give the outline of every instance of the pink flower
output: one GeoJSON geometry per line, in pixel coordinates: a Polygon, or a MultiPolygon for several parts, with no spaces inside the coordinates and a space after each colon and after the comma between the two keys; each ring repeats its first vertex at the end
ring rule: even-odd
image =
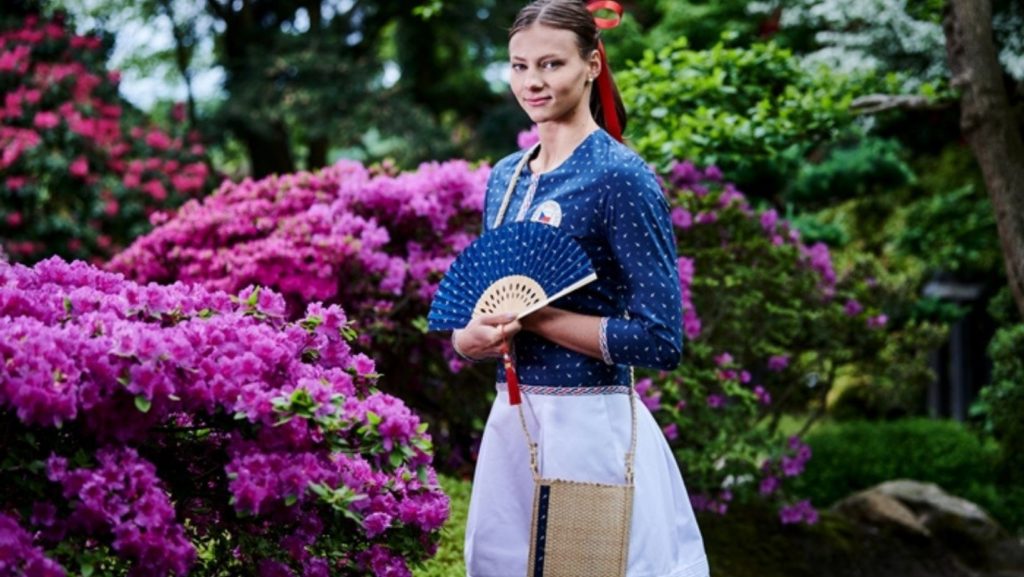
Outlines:
{"type": "Polygon", "coordinates": [[[529,148],[538,142],[539,142],[539,127],[535,124],[530,129],[519,132],[517,139],[517,143],[520,149],[525,149],[529,148]]]}
{"type": "Polygon", "coordinates": [[[151,130],[146,136],[145,140],[146,144],[158,150],[164,150],[170,148],[172,141],[166,134],[158,130],[151,130]]]}
{"type": "Polygon", "coordinates": [[[883,314],[876,315],[878,316],[871,317],[867,319],[867,327],[874,329],[881,328],[887,324],[888,319],[887,315],[883,314]]]}
{"type": "Polygon", "coordinates": [[[699,212],[695,220],[697,224],[708,224],[716,222],[718,218],[717,213],[712,211],[710,212],[699,212]]]}
{"type": "Polygon", "coordinates": [[[818,512],[814,509],[809,500],[803,500],[791,505],[780,508],[780,519],[783,524],[793,524],[803,522],[809,525],[815,524],[819,520],[818,512]]]}
{"type": "Polygon", "coordinates": [[[54,128],[60,124],[60,117],[56,114],[52,112],[37,112],[34,117],[33,124],[35,127],[41,130],[54,128]]]}
{"type": "Polygon", "coordinates": [[[69,165],[69,173],[73,176],[80,178],[85,177],[89,172],[89,168],[87,160],[83,156],[79,156],[69,165]]]}
{"type": "Polygon", "coordinates": [[[768,496],[774,493],[780,486],[780,482],[778,478],[772,475],[768,475],[762,479],[759,485],[759,493],[764,496],[768,496]]]}
{"type": "Polygon", "coordinates": [[[142,190],[149,194],[155,201],[162,202],[167,198],[167,192],[162,182],[158,180],[149,180],[141,186],[142,190]]]}
{"type": "Polygon", "coordinates": [[[725,405],[725,400],[724,396],[717,394],[712,394],[707,397],[706,401],[709,408],[720,408],[725,405]]]}
{"type": "Polygon", "coordinates": [[[171,116],[174,121],[178,123],[181,123],[185,121],[187,116],[187,111],[185,103],[181,102],[178,102],[173,105],[171,112],[171,116]]]}
{"type": "Polygon", "coordinates": [[[674,225],[681,229],[687,229],[691,227],[693,223],[693,218],[690,212],[682,208],[676,207],[671,212],[671,218],[674,225]]]}
{"type": "Polygon", "coordinates": [[[364,526],[366,530],[366,534],[368,538],[373,538],[379,535],[385,531],[391,526],[392,520],[392,516],[386,513],[380,512],[369,514],[364,520],[364,526]]]}
{"type": "Polygon", "coordinates": [[[863,306],[856,300],[851,298],[845,304],[844,309],[844,313],[848,316],[855,316],[863,310],[863,306]]]}
{"type": "Polygon", "coordinates": [[[671,423],[662,428],[665,436],[669,441],[676,440],[679,435],[678,425],[675,423],[671,423]]]}
{"type": "Polygon", "coordinates": [[[702,180],[703,176],[700,171],[696,168],[694,164],[688,161],[674,163],[671,169],[670,176],[671,181],[676,187],[685,188],[696,184],[702,180]]]}
{"type": "Polygon", "coordinates": [[[714,359],[715,363],[719,366],[725,366],[733,362],[733,358],[730,353],[724,352],[719,355],[715,356],[714,359]]]}
{"type": "Polygon", "coordinates": [[[789,364],[789,355],[772,355],[768,361],[768,369],[774,372],[779,372],[785,369],[789,364]]]}
{"type": "Polygon", "coordinates": [[[754,390],[754,393],[759,403],[763,405],[767,405],[771,404],[771,396],[769,392],[761,385],[757,385],[754,390]]]}

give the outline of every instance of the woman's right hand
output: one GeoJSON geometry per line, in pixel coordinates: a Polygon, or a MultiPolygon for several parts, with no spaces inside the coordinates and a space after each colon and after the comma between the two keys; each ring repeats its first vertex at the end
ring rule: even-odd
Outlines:
{"type": "Polygon", "coordinates": [[[466,327],[453,332],[452,342],[457,352],[472,359],[477,360],[501,356],[501,344],[504,339],[509,339],[521,330],[521,326],[514,313],[499,313],[488,315],[481,315],[473,318],[466,327]]]}

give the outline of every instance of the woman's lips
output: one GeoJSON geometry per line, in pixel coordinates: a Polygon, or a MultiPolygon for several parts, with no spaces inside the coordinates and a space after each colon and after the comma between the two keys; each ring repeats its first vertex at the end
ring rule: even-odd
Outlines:
{"type": "Polygon", "coordinates": [[[538,97],[536,98],[526,98],[525,101],[528,105],[533,106],[540,106],[546,103],[550,100],[550,97],[538,97]]]}

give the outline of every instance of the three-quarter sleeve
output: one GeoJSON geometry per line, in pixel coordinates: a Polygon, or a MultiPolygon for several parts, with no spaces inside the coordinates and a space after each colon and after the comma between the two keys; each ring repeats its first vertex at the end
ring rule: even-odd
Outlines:
{"type": "Polygon", "coordinates": [[[607,194],[605,209],[605,219],[610,247],[620,269],[627,314],[622,318],[611,317],[602,324],[602,352],[605,362],[669,370],[678,365],[682,350],[681,299],[674,237],[667,202],[653,174],[645,167],[629,170],[620,170],[607,194]]]}

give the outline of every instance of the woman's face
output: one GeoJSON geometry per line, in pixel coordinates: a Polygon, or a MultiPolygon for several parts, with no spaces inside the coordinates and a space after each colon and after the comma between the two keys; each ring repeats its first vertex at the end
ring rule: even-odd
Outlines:
{"type": "Polygon", "coordinates": [[[589,112],[590,85],[585,81],[589,78],[596,78],[600,65],[596,53],[588,60],[582,59],[573,31],[535,24],[514,34],[509,42],[511,66],[511,87],[520,105],[535,123],[552,122],[569,122],[586,119],[589,112]]]}

